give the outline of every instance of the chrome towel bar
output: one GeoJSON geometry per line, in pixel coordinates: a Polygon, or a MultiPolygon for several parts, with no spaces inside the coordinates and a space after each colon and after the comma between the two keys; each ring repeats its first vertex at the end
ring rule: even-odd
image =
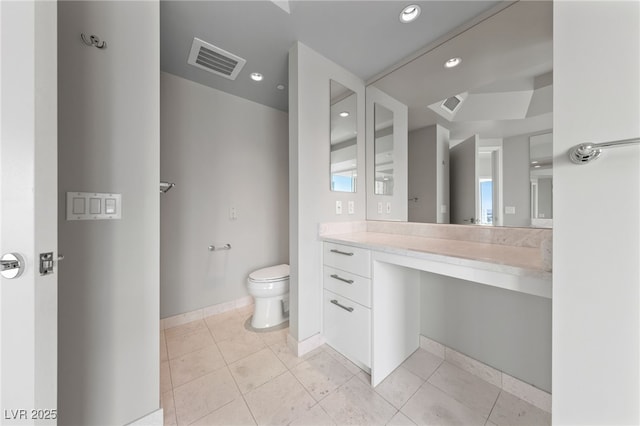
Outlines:
{"type": "Polygon", "coordinates": [[[603,149],[636,144],[640,144],[640,138],[632,138],[630,139],[620,140],[601,143],[585,143],[577,145],[569,151],[569,157],[574,164],[586,164],[593,160],[597,159],[600,155],[603,149]]]}
{"type": "Polygon", "coordinates": [[[217,247],[213,245],[208,246],[208,250],[213,252],[214,251],[229,250],[231,249],[231,245],[230,244],[226,244],[223,246],[219,246],[217,247]]]}

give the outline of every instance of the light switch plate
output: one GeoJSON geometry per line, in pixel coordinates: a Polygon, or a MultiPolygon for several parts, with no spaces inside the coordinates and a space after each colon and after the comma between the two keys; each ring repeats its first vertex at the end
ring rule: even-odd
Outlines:
{"type": "Polygon", "coordinates": [[[377,205],[377,212],[378,214],[382,214],[383,212],[383,204],[382,202],[378,202],[377,205]]]}
{"type": "Polygon", "coordinates": [[[386,205],[386,213],[389,214],[391,213],[391,202],[387,202],[386,205]]]}
{"type": "Polygon", "coordinates": [[[516,209],[515,206],[505,206],[505,214],[510,214],[512,215],[516,213],[516,209]]]}
{"type": "Polygon", "coordinates": [[[337,216],[342,214],[342,202],[340,201],[336,201],[336,204],[335,208],[337,216]]]}
{"type": "Polygon", "coordinates": [[[355,213],[355,205],[354,201],[348,201],[348,214],[351,215],[355,213]]]}
{"type": "Polygon", "coordinates": [[[229,219],[232,220],[237,220],[238,216],[238,213],[236,207],[231,206],[229,210],[229,219]]]}
{"type": "Polygon", "coordinates": [[[442,214],[446,214],[447,212],[447,206],[446,204],[442,204],[441,207],[440,211],[442,214]]]}
{"type": "Polygon", "coordinates": [[[77,192],[66,192],[66,219],[70,221],[81,220],[106,220],[121,219],[122,215],[122,194],[111,193],[77,192]]]}

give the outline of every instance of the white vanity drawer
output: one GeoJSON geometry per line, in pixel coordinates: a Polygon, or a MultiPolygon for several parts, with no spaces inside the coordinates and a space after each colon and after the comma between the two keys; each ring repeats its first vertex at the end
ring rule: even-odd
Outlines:
{"type": "Polygon", "coordinates": [[[324,290],[323,310],[324,316],[323,334],[328,344],[348,358],[370,368],[371,364],[371,310],[347,298],[338,295],[328,290],[324,290]]]}
{"type": "Polygon", "coordinates": [[[355,274],[370,278],[371,262],[370,250],[355,247],[332,243],[324,242],[324,254],[323,261],[325,265],[333,267],[355,274]]]}
{"type": "Polygon", "coordinates": [[[324,288],[340,295],[348,298],[360,304],[370,308],[371,306],[371,280],[367,278],[325,265],[323,269],[324,275],[323,280],[324,288]]]}

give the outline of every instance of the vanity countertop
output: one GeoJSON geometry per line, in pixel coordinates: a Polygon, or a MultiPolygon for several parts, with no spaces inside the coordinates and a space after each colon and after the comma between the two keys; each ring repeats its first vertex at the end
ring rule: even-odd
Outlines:
{"type": "Polygon", "coordinates": [[[364,231],[350,233],[326,235],[320,236],[323,241],[349,245],[382,252],[399,255],[496,272],[551,281],[551,271],[545,268],[539,248],[486,243],[469,241],[385,233],[379,232],[364,231]]]}

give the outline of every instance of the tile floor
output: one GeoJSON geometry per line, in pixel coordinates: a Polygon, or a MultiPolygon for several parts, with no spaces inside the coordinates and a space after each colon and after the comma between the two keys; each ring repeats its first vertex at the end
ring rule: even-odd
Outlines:
{"type": "Polygon", "coordinates": [[[368,375],[327,345],[299,358],[291,354],[286,343],[287,329],[259,333],[248,331],[244,326],[252,311],[252,307],[246,307],[161,331],[161,395],[165,425],[342,425],[347,424],[370,425],[550,425],[551,415],[422,349],[418,350],[375,389],[371,388],[368,375]]]}

